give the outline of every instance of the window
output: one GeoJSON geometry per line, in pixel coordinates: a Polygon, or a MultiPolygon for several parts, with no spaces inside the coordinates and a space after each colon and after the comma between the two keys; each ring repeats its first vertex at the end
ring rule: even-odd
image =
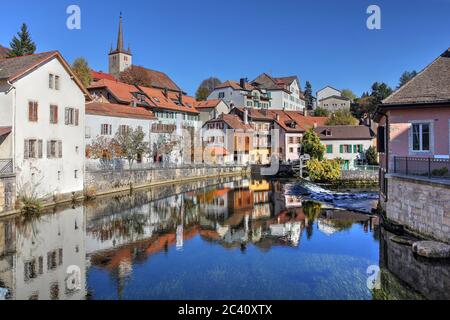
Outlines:
{"type": "Polygon", "coordinates": [[[294,137],[289,137],[289,144],[293,144],[294,142],[294,137]]]}
{"type": "Polygon", "coordinates": [[[49,89],[53,89],[54,87],[54,76],[53,74],[49,74],[49,89]]]}
{"type": "Polygon", "coordinates": [[[428,123],[416,123],[412,125],[412,150],[422,152],[426,151],[430,151],[430,124],[428,123]]]}
{"type": "Polygon", "coordinates": [[[340,153],[352,153],[352,145],[340,145],[340,153]]]}
{"type": "Polygon", "coordinates": [[[218,97],[219,99],[223,99],[225,97],[225,93],[223,92],[219,92],[218,97]]]}
{"type": "Polygon", "coordinates": [[[363,151],[363,145],[359,144],[360,145],[354,145],[353,148],[353,152],[356,153],[362,153],[363,151]]]}
{"type": "Polygon", "coordinates": [[[78,170],[74,170],[74,178],[77,179],[78,177],[78,170]]]}
{"type": "Polygon", "coordinates": [[[119,128],[119,133],[120,135],[124,135],[129,134],[127,133],[131,130],[130,129],[128,125],[120,125],[119,128]]]}
{"type": "Polygon", "coordinates": [[[293,153],[294,152],[294,148],[290,147],[289,150],[290,153],[293,153]]]}
{"type": "Polygon", "coordinates": [[[54,105],[50,105],[50,123],[53,124],[57,124],[58,122],[58,106],[54,105]]]}
{"type": "Polygon", "coordinates": [[[40,140],[34,139],[24,140],[24,159],[31,159],[42,158],[43,154],[42,146],[44,141],[40,140]]]}
{"type": "Polygon", "coordinates": [[[326,145],[326,149],[328,154],[334,153],[333,152],[333,145],[326,145]]]}
{"type": "Polygon", "coordinates": [[[51,140],[47,141],[47,158],[62,158],[62,141],[54,140],[51,140]]]}
{"type": "Polygon", "coordinates": [[[102,124],[101,127],[101,135],[111,135],[112,133],[112,125],[108,124],[102,124]]]}
{"type": "Polygon", "coordinates": [[[78,126],[79,122],[79,110],[74,108],[66,108],[65,111],[65,124],[68,125],[73,125],[78,126]]]}
{"type": "Polygon", "coordinates": [[[91,138],[91,128],[89,127],[85,127],[85,138],[91,138]]]}
{"type": "Polygon", "coordinates": [[[379,126],[377,129],[377,151],[380,153],[384,153],[385,151],[385,127],[383,126],[379,126]]]}
{"type": "Polygon", "coordinates": [[[32,260],[24,263],[24,280],[27,281],[37,278],[38,274],[37,275],[36,260],[34,259],[32,260]]]}
{"type": "Polygon", "coordinates": [[[60,88],[60,77],[56,75],[55,78],[55,90],[59,90],[60,88]]]}
{"type": "Polygon", "coordinates": [[[37,122],[38,120],[38,102],[34,101],[30,101],[29,104],[28,113],[28,117],[30,122],[37,122]]]}

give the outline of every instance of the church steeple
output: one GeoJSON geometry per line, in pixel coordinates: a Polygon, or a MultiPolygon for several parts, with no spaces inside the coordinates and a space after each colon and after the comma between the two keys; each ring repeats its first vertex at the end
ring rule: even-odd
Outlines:
{"type": "Polygon", "coordinates": [[[123,33],[123,22],[122,13],[120,13],[119,24],[118,36],[117,41],[117,46],[115,50],[111,50],[109,54],[109,73],[117,77],[121,72],[128,68],[132,65],[132,56],[130,48],[126,49],[124,48],[123,33]]]}

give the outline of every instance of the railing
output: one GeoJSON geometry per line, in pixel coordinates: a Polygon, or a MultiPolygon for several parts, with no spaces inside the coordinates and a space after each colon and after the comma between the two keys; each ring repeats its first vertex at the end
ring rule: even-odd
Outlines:
{"type": "Polygon", "coordinates": [[[12,174],[14,171],[13,167],[13,163],[12,159],[0,159],[0,176],[5,175],[12,174]]]}
{"type": "Polygon", "coordinates": [[[450,159],[440,159],[425,157],[394,157],[394,173],[396,173],[413,176],[419,176],[431,178],[435,178],[450,179],[450,159]]]}
{"type": "Polygon", "coordinates": [[[380,167],[377,165],[355,165],[353,169],[351,170],[362,171],[369,171],[374,172],[372,171],[378,172],[380,167]]]}

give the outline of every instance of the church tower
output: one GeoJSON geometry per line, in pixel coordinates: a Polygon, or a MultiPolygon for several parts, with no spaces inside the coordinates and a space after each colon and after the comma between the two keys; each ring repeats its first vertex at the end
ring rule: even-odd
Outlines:
{"type": "Polygon", "coordinates": [[[122,18],[122,14],[120,14],[119,31],[118,33],[117,46],[115,50],[111,49],[109,55],[109,73],[117,78],[121,72],[128,68],[132,66],[132,56],[130,48],[126,50],[124,49],[123,40],[123,31],[122,18]]]}

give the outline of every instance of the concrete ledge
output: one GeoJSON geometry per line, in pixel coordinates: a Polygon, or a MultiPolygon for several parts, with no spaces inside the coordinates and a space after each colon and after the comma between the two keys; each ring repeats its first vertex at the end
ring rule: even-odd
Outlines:
{"type": "Polygon", "coordinates": [[[403,175],[405,174],[388,173],[390,174],[386,174],[387,179],[388,178],[396,178],[403,181],[415,182],[416,183],[434,186],[437,186],[450,189],[450,179],[446,179],[432,178],[417,176],[403,175]]]}

